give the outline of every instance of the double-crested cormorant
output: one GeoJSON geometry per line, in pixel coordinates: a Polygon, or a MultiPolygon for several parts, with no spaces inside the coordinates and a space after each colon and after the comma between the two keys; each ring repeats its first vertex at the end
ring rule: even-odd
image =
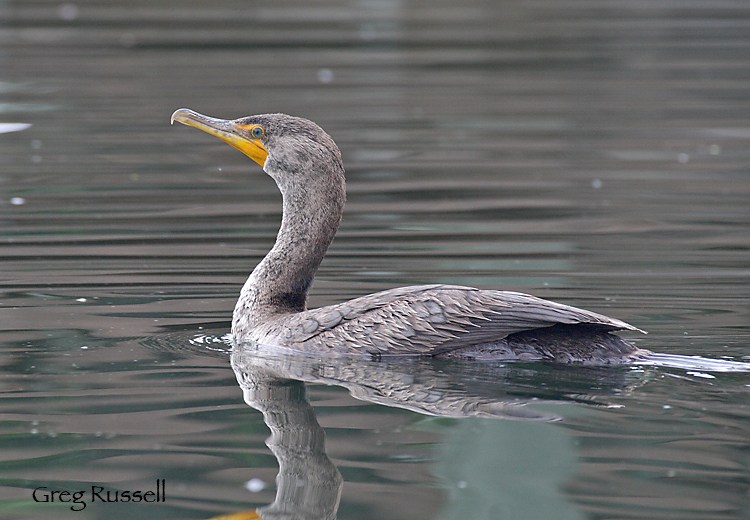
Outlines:
{"type": "Polygon", "coordinates": [[[609,332],[619,330],[640,330],[627,323],[598,314],[519,293],[448,285],[424,285],[392,289],[322,308],[306,310],[307,294],[317,270],[340,224],[345,200],[345,176],[340,151],[330,136],[312,121],[282,114],[264,114],[232,120],[214,119],[186,109],[178,109],[170,120],[201,129],[227,142],[257,162],[276,183],[283,197],[283,217],[275,245],[253,271],[242,289],[233,314],[232,333],[234,341],[282,346],[308,352],[361,353],[376,357],[384,355],[422,355],[483,360],[545,360],[564,363],[607,364],[627,362],[648,354],[609,332]]]}

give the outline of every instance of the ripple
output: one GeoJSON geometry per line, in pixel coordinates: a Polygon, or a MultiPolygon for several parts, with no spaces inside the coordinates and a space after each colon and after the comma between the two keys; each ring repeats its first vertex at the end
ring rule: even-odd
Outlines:
{"type": "Polygon", "coordinates": [[[22,131],[27,129],[31,127],[31,124],[23,123],[14,123],[0,122],[0,133],[9,133],[22,131]]]}
{"type": "Polygon", "coordinates": [[[693,372],[691,375],[711,378],[712,376],[703,375],[698,376],[704,372],[750,372],[750,363],[727,360],[712,359],[699,356],[690,356],[653,353],[646,358],[635,363],[639,365],[652,366],[683,369],[693,372]]]}
{"type": "Polygon", "coordinates": [[[185,331],[183,332],[170,332],[146,337],[141,339],[139,343],[151,350],[167,352],[186,352],[212,356],[228,356],[232,351],[231,335],[227,333],[222,334],[200,333],[196,333],[192,331],[185,331]]]}

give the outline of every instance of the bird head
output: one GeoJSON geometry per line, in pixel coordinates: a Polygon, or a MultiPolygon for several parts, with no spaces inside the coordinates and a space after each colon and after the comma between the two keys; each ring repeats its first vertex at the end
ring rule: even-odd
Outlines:
{"type": "Polygon", "coordinates": [[[324,166],[327,171],[343,174],[343,168],[339,149],[330,136],[312,121],[283,114],[265,114],[246,117],[233,120],[225,120],[209,117],[187,109],[179,109],[173,113],[171,120],[200,129],[221,139],[239,150],[259,164],[281,186],[290,181],[289,176],[303,176],[312,177],[319,176],[324,166]]]}

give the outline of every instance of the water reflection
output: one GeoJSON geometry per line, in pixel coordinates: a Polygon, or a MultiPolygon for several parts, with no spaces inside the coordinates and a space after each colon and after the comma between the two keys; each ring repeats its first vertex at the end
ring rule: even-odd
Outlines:
{"type": "Polygon", "coordinates": [[[529,367],[451,363],[422,359],[405,359],[373,361],[363,359],[333,358],[321,359],[234,348],[230,362],[247,404],[261,412],[272,435],[265,442],[278,460],[277,493],[273,504],[251,511],[217,518],[243,518],[324,520],[335,518],[343,486],[342,476],[326,454],[324,444],[325,436],[306,394],[306,383],[344,386],[357,399],[386,406],[406,409],[433,416],[456,418],[469,417],[555,421],[560,416],[526,405],[557,400],[583,400],[596,403],[598,395],[614,395],[629,391],[640,379],[631,379],[627,370],[574,369],[559,371],[553,367],[529,367]],[[549,382],[552,376],[553,382],[545,393],[537,384],[540,378],[549,382]]]}
{"type": "MultiPolygon", "coordinates": [[[[397,358],[377,360],[343,357],[314,357],[257,346],[253,348],[235,346],[231,353],[231,364],[247,404],[262,413],[271,435],[265,442],[278,461],[277,491],[274,503],[258,509],[216,518],[237,520],[250,518],[324,520],[335,519],[343,488],[342,475],[325,453],[325,434],[307,397],[307,384],[342,386],[358,400],[443,418],[464,418],[473,417],[544,422],[563,420],[548,408],[568,402],[586,403],[587,407],[617,410],[623,406],[623,397],[634,405],[641,388],[667,374],[641,366],[597,368],[540,364],[448,362],[435,359],[397,358]]],[[[490,435],[491,446],[477,447],[492,454],[492,472],[505,489],[515,489],[511,494],[487,494],[480,502],[512,503],[539,512],[557,508],[561,518],[579,518],[579,513],[558,493],[561,486],[572,489],[580,485],[570,471],[562,471],[558,464],[550,465],[541,483],[538,470],[524,476],[519,468],[520,460],[534,461],[535,466],[544,467],[550,457],[558,461],[568,458],[570,468],[578,466],[581,472],[588,471],[592,465],[586,462],[590,449],[576,455],[572,443],[586,442],[586,435],[567,417],[567,427],[541,432],[520,426],[501,428],[490,435]],[[536,445],[541,439],[550,444],[536,445]]],[[[661,355],[651,366],[688,370],[688,375],[699,369],[716,373],[747,371],[748,364],[694,357],[661,355]]],[[[449,509],[451,518],[469,517],[478,504],[475,500],[452,500],[449,509]]],[[[459,477],[458,467],[470,464],[463,460],[442,476],[445,483],[459,477]]],[[[464,467],[464,473],[473,474],[473,486],[486,485],[486,477],[464,467]]],[[[477,436],[464,430],[461,422],[459,440],[477,436]]],[[[450,461],[453,456],[446,452],[440,456],[450,461]]],[[[433,471],[441,472],[439,462],[433,471]]],[[[579,498],[572,492],[573,503],[579,498]]]]}
{"type": "Polygon", "coordinates": [[[251,357],[233,356],[233,366],[246,403],[261,412],[271,433],[266,443],[278,461],[277,492],[275,502],[256,511],[264,519],[310,519],[323,520],[335,518],[342,490],[343,480],[340,473],[327,456],[324,445],[325,435],[306,396],[305,384],[301,381],[280,377],[261,363],[255,362],[251,357]]]}
{"type": "MultiPolygon", "coordinates": [[[[232,365],[244,389],[247,377],[240,378],[241,373],[252,377],[261,369],[277,378],[297,380],[309,383],[343,386],[357,399],[386,406],[411,410],[422,414],[453,418],[480,417],[543,420],[550,421],[559,419],[557,415],[533,410],[525,406],[531,395],[524,397],[513,394],[517,389],[511,380],[519,371],[500,364],[483,364],[481,369],[472,369],[471,363],[451,365],[430,359],[397,359],[374,361],[363,358],[333,357],[302,357],[298,354],[259,353],[251,350],[235,350],[232,355],[232,365]]],[[[536,376],[536,370],[525,369],[527,378],[536,376]]]]}

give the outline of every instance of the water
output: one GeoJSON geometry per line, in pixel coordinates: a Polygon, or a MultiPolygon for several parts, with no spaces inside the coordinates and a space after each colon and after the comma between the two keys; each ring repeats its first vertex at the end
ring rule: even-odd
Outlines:
{"type": "Polygon", "coordinates": [[[55,2],[0,2],[0,444],[0,516],[4,518],[200,518],[260,508],[266,520],[279,508],[302,512],[300,518],[743,519],[750,517],[750,376],[732,363],[749,363],[750,227],[748,8],[745,2],[454,2],[359,1],[355,2],[55,2]],[[652,365],[600,370],[521,364],[489,366],[423,361],[371,364],[232,353],[224,340],[236,294],[250,269],[272,245],[281,212],[275,185],[242,155],[198,130],[168,126],[170,113],[182,106],[225,119],[276,110],[314,119],[337,140],[347,168],[348,200],[343,225],[312,290],[313,307],[400,285],[443,282],[522,291],[622,318],[650,333],[627,336],[664,357],[652,365]],[[92,486],[112,492],[155,490],[157,479],[165,479],[165,502],[103,502],[91,496],[92,486]],[[85,492],[80,503],[43,501],[52,491],[85,492]]]}

